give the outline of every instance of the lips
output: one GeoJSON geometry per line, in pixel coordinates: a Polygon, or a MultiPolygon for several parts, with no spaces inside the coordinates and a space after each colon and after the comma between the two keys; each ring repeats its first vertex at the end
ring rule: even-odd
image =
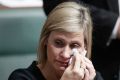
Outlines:
{"type": "Polygon", "coordinates": [[[64,67],[68,66],[68,62],[61,61],[57,60],[57,61],[60,66],[64,66],[64,67]]]}

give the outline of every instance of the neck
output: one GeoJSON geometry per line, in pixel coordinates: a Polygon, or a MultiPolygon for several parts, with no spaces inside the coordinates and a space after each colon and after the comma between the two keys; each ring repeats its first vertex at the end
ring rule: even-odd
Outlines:
{"type": "Polygon", "coordinates": [[[41,64],[38,65],[38,66],[43,75],[46,79],[47,80],[59,80],[60,78],[61,77],[57,75],[59,74],[57,74],[55,69],[52,69],[54,68],[50,66],[48,62],[46,62],[46,63],[43,68],[41,64]]]}

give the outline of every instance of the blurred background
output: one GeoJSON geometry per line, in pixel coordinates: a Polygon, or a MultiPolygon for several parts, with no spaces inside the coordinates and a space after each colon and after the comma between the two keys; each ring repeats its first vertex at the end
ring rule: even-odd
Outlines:
{"type": "Polygon", "coordinates": [[[37,51],[38,43],[40,35],[40,32],[46,18],[44,13],[43,10],[43,4],[42,0],[0,0],[0,80],[7,80],[9,75],[10,75],[12,71],[18,68],[25,68],[29,66],[32,62],[32,61],[37,59],[37,51]]]}

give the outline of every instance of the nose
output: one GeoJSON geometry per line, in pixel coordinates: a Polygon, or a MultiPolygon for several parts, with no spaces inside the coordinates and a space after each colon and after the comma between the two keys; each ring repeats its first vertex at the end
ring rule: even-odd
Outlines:
{"type": "Polygon", "coordinates": [[[70,58],[71,54],[71,48],[67,46],[65,47],[64,47],[60,55],[62,57],[66,59],[70,58]]]}

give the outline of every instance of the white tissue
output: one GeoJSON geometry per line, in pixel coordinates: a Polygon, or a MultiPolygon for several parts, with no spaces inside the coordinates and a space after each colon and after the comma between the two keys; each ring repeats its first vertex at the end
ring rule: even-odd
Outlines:
{"type": "MultiPolygon", "coordinates": [[[[70,55],[74,56],[77,52],[78,54],[78,51],[75,47],[73,50],[72,48],[72,54],[70,55]]],[[[69,64],[71,64],[72,58],[72,56],[69,61],[69,64]]]]}
{"type": "MultiPolygon", "coordinates": [[[[76,55],[76,53],[80,53],[79,52],[76,48],[73,48],[72,51],[72,56],[76,55]]],[[[80,54],[85,57],[85,56],[87,52],[88,51],[84,50],[83,51],[82,50],[80,54]]],[[[71,57],[69,61],[69,64],[71,64],[72,58],[73,57],[71,57]]]]}
{"type": "Polygon", "coordinates": [[[86,56],[87,51],[85,50],[84,49],[81,53],[81,55],[86,56]]]}
{"type": "Polygon", "coordinates": [[[76,55],[74,54],[79,53],[77,49],[75,48],[73,49],[72,50],[72,55],[76,55]]]}

